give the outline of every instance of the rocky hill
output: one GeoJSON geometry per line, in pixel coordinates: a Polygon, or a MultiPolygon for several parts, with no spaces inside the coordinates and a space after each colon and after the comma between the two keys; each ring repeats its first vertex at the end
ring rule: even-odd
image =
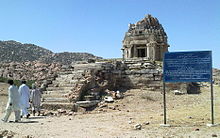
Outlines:
{"type": "Polygon", "coordinates": [[[9,41],[0,41],[0,62],[16,62],[35,61],[42,61],[47,63],[51,63],[56,62],[64,64],[69,64],[76,61],[82,61],[90,59],[97,59],[101,58],[88,53],[78,53],[68,52],[58,53],[54,53],[51,51],[36,45],[32,44],[22,44],[22,43],[11,40],[9,41]]]}
{"type": "Polygon", "coordinates": [[[100,59],[100,57],[97,57],[91,54],[87,53],[79,53],[73,52],[75,53],[71,52],[63,52],[61,53],[55,53],[47,57],[42,57],[38,60],[48,63],[53,63],[53,62],[65,64],[71,64],[72,62],[79,61],[87,61],[89,59],[100,59]]]}

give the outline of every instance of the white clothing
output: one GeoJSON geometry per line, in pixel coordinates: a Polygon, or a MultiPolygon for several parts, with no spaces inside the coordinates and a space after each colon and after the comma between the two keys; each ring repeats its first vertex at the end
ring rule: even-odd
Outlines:
{"type": "Polygon", "coordinates": [[[22,84],[19,88],[19,90],[18,90],[20,94],[21,98],[21,104],[22,108],[29,108],[30,107],[29,102],[30,96],[30,92],[29,88],[26,84],[22,84]]]}
{"type": "Polygon", "coordinates": [[[14,111],[20,110],[21,109],[20,106],[20,96],[18,92],[18,88],[14,85],[11,85],[8,89],[8,104],[7,102],[6,110],[9,110],[7,109],[14,111]],[[10,105],[11,103],[11,107],[10,105]]]}
{"type": "Polygon", "coordinates": [[[22,84],[19,88],[19,90],[18,90],[20,94],[21,98],[20,97],[21,109],[21,116],[26,116],[30,113],[28,113],[28,109],[30,106],[29,102],[30,98],[30,92],[29,88],[26,84],[22,84]]]}
{"type": "Polygon", "coordinates": [[[31,97],[30,95],[31,99],[30,97],[32,104],[32,110],[39,111],[40,109],[41,98],[41,94],[40,90],[36,89],[32,89],[34,90],[31,90],[31,97]]]}
{"type": "MultiPolygon", "coordinates": [[[[4,116],[3,121],[7,122],[9,117],[10,117],[12,110],[13,109],[7,109],[5,114],[5,118],[4,116]]],[[[16,121],[20,121],[21,120],[20,115],[20,110],[16,110],[15,112],[14,110],[15,115],[15,119],[16,121]]]]}
{"type": "Polygon", "coordinates": [[[15,115],[15,120],[19,121],[20,119],[20,96],[18,90],[18,88],[16,86],[12,85],[8,88],[8,102],[6,108],[6,112],[3,120],[6,122],[7,122],[9,117],[12,114],[10,113],[14,111],[15,115]]]}
{"type": "Polygon", "coordinates": [[[22,116],[27,116],[29,114],[28,109],[29,108],[22,108],[20,114],[22,116]]]}

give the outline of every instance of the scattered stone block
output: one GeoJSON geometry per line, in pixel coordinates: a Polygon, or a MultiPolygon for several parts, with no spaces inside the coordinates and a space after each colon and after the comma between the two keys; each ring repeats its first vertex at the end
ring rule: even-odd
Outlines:
{"type": "Polygon", "coordinates": [[[110,103],[114,102],[114,99],[110,96],[105,96],[104,99],[105,102],[110,103]]]}
{"type": "Polygon", "coordinates": [[[134,127],[135,130],[141,130],[142,129],[142,125],[140,124],[136,124],[134,127]]]}

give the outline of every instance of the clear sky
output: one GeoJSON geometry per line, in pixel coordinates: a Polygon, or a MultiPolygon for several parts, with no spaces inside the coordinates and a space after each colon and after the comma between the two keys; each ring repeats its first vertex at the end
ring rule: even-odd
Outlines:
{"type": "Polygon", "coordinates": [[[220,68],[220,0],[0,0],[0,40],[15,40],[24,43],[32,43],[56,52],[62,52],[66,51],[71,52],[86,52],[106,58],[117,58],[122,57],[121,48],[124,35],[128,28],[128,23],[134,23],[142,19],[147,14],[157,17],[164,28],[168,36],[168,42],[170,45],[169,51],[194,50],[212,50],[214,67],[220,68]]]}

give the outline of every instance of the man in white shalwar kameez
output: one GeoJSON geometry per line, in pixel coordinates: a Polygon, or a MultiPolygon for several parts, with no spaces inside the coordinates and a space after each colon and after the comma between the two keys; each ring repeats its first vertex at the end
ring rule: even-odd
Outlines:
{"type": "Polygon", "coordinates": [[[31,101],[30,99],[31,102],[32,110],[34,117],[35,115],[35,113],[38,112],[38,117],[40,115],[40,111],[41,97],[41,91],[38,89],[36,87],[33,83],[32,85],[31,96],[30,97],[31,101]]]}
{"type": "Polygon", "coordinates": [[[8,89],[8,102],[6,108],[6,112],[4,118],[3,117],[2,121],[7,122],[9,117],[10,117],[12,111],[14,111],[15,115],[15,122],[17,122],[21,120],[20,117],[20,95],[18,91],[18,89],[14,84],[13,80],[8,80],[8,84],[10,85],[8,89]]]}
{"type": "Polygon", "coordinates": [[[18,91],[19,91],[21,98],[21,117],[26,116],[26,118],[29,118],[30,114],[28,113],[28,109],[30,106],[29,102],[30,100],[30,92],[29,88],[26,84],[26,81],[22,81],[22,85],[20,86],[18,91]]]}

